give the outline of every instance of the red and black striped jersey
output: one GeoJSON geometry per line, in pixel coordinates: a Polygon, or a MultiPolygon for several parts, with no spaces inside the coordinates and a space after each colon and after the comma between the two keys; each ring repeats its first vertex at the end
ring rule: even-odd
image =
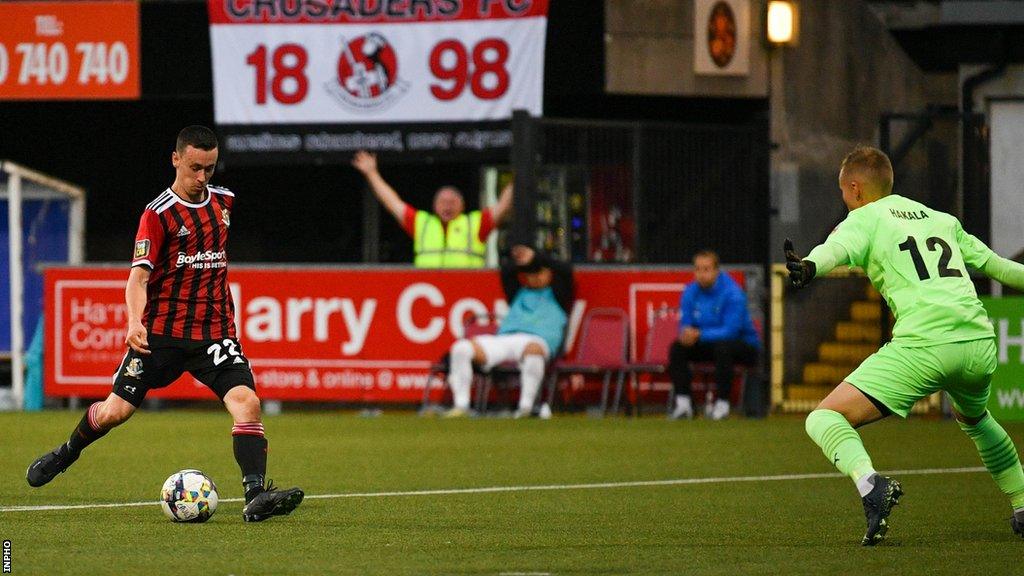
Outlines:
{"type": "Polygon", "coordinates": [[[141,218],[136,240],[132,266],[145,266],[151,269],[148,285],[148,296],[143,321],[149,333],[195,340],[235,338],[233,304],[227,281],[227,241],[234,194],[222,187],[208,186],[205,200],[196,204],[185,201],[168,188],[147,206],[141,218]]]}

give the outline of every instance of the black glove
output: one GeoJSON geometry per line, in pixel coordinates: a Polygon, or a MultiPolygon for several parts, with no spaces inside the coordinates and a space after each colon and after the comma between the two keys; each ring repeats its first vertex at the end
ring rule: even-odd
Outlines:
{"type": "Polygon", "coordinates": [[[784,243],[784,252],[786,260],[786,264],[790,277],[792,285],[796,288],[801,288],[808,285],[814,278],[816,273],[816,265],[811,261],[803,259],[796,254],[791,240],[786,239],[784,243]]]}

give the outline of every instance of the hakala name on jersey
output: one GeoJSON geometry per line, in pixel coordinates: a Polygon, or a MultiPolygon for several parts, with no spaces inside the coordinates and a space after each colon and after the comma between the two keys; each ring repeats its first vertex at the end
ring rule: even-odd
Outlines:
{"type": "Polygon", "coordinates": [[[891,215],[896,218],[907,220],[920,220],[930,218],[924,210],[910,211],[906,211],[893,209],[889,209],[891,215]]]}

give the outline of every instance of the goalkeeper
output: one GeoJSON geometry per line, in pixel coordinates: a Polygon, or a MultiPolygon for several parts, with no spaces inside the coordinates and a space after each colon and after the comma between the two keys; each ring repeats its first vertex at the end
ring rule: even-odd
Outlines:
{"type": "Polygon", "coordinates": [[[887,518],[903,493],[899,481],[877,474],[856,428],[895,414],[905,418],[916,401],[942,389],[951,397],[958,425],[970,437],[997,485],[1009,498],[1014,511],[1010,521],[1012,530],[1024,538],[1024,473],[1012,440],[986,409],[990,391],[990,381],[997,364],[994,331],[966,270],[967,265],[1008,286],[1024,290],[1024,266],[1000,257],[978,239],[964,231],[957,218],[893,193],[893,169],[887,156],[878,149],[860,146],[845,157],[840,168],[839,185],[850,215],[803,260],[797,255],[788,239],[784,248],[791,281],[798,289],[840,265],[861,267],[885,298],[896,319],[891,341],[868,358],[828,395],[806,419],[806,431],[836,468],[853,479],[861,496],[868,526],[861,544],[871,546],[882,540],[888,528],[887,518]]]}

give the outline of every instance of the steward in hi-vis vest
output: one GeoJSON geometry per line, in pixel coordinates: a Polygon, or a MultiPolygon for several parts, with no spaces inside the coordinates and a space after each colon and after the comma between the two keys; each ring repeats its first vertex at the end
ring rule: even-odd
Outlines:
{"type": "Polygon", "coordinates": [[[415,258],[414,262],[417,267],[432,268],[477,268],[485,266],[486,250],[485,235],[481,234],[483,216],[481,211],[474,211],[467,214],[461,214],[445,225],[436,214],[420,210],[415,212],[413,234],[415,258]]]}
{"type": "Polygon", "coordinates": [[[486,265],[486,241],[491,232],[504,221],[510,210],[514,188],[510,182],[503,188],[496,204],[483,210],[466,213],[464,199],[458,189],[452,186],[443,186],[435,193],[432,212],[414,209],[402,200],[394,189],[383,179],[378,170],[376,155],[361,150],[353,157],[352,165],[364,175],[376,197],[402,226],[414,241],[415,266],[425,268],[480,268],[486,265]]]}

